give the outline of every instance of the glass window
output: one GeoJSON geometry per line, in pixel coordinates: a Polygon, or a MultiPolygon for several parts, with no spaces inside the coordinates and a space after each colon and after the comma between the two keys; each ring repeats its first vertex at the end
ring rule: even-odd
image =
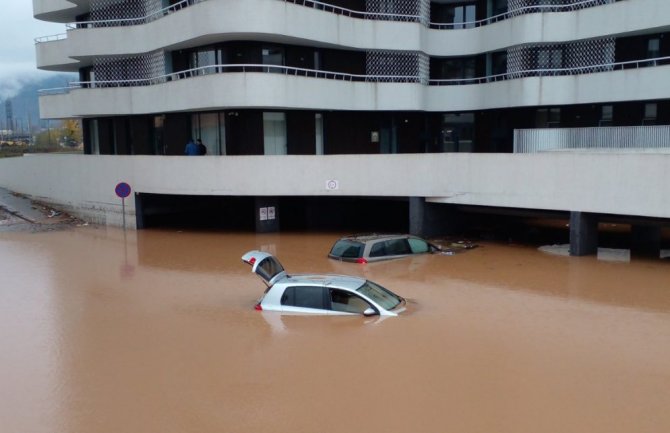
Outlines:
{"type": "Polygon", "coordinates": [[[361,257],[364,245],[362,243],[346,240],[340,240],[335,244],[331,250],[330,254],[337,257],[348,258],[357,258],[361,257]]]}
{"type": "Polygon", "coordinates": [[[611,105],[603,105],[601,108],[601,118],[599,122],[599,126],[611,126],[613,122],[613,106],[611,105]]]}
{"type": "Polygon", "coordinates": [[[267,47],[262,49],[262,63],[269,65],[284,65],[284,52],[283,48],[279,47],[267,47]]]}
{"type": "Polygon", "coordinates": [[[346,291],[335,289],[330,289],[331,310],[336,311],[363,314],[371,306],[367,301],[356,295],[346,291]]]}
{"type": "Polygon", "coordinates": [[[285,113],[281,112],[264,112],[263,115],[264,141],[264,155],[287,155],[287,147],[286,124],[285,113]]]}
{"type": "Polygon", "coordinates": [[[387,255],[386,252],[386,248],[385,243],[383,240],[372,245],[371,249],[370,250],[370,257],[381,257],[387,255]]]}
{"type": "Polygon", "coordinates": [[[283,294],[281,300],[282,305],[305,308],[325,309],[324,300],[324,292],[325,288],[321,287],[307,286],[293,286],[286,289],[283,294]]]}
{"type": "Polygon", "coordinates": [[[657,103],[648,103],[644,105],[644,116],[642,124],[645,125],[655,125],[657,117],[657,103]]]}
{"type": "Polygon", "coordinates": [[[559,69],[563,67],[562,57],[563,57],[562,49],[559,47],[547,47],[538,49],[537,56],[537,65],[538,69],[552,70],[553,69],[559,69]]]}
{"type": "Polygon", "coordinates": [[[648,52],[648,54],[647,52],[649,58],[655,58],[660,57],[660,39],[658,38],[653,38],[648,40],[647,48],[648,52]]]}
{"type": "Polygon", "coordinates": [[[388,290],[377,284],[367,280],[362,286],[357,289],[358,292],[371,299],[383,308],[387,310],[391,310],[401,303],[402,299],[388,290]]]}
{"type": "Polygon", "coordinates": [[[430,248],[429,244],[425,241],[421,239],[411,238],[409,238],[408,241],[412,253],[416,254],[429,252],[430,248]]]}
{"type": "Polygon", "coordinates": [[[284,271],[284,269],[277,259],[271,256],[266,258],[261,261],[256,269],[256,273],[260,275],[264,279],[268,281],[272,279],[276,275],[284,271]]]}
{"type": "Polygon", "coordinates": [[[411,254],[411,250],[408,243],[406,239],[395,239],[386,241],[386,251],[388,255],[396,255],[411,254]]]}

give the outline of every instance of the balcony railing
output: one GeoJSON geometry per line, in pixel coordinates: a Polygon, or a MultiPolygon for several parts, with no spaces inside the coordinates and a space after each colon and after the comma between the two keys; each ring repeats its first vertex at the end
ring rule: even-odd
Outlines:
{"type": "Polygon", "coordinates": [[[59,34],[51,35],[35,38],[35,44],[50,42],[66,39],[68,34],[64,33],[59,34]]]}
{"type": "Polygon", "coordinates": [[[146,16],[130,18],[105,20],[85,21],[70,23],[66,24],[66,28],[69,30],[73,29],[111,27],[117,27],[139,25],[148,23],[159,19],[190,6],[200,3],[207,0],[183,0],[179,2],[146,15],[146,16]]]}
{"type": "Polygon", "coordinates": [[[670,151],[670,126],[666,125],[656,126],[602,127],[572,128],[554,128],[522,129],[514,130],[514,153],[531,153],[547,151],[576,150],[625,150],[662,149],[670,151]]]}
{"type": "MultiPolygon", "coordinates": [[[[570,3],[546,4],[546,0],[543,0],[535,5],[525,6],[509,10],[506,12],[484,19],[473,21],[454,23],[435,23],[431,22],[428,24],[430,28],[444,30],[471,28],[478,27],[494,23],[521,15],[534,13],[553,12],[568,12],[613,3],[621,0],[576,0],[570,3]]],[[[313,8],[336,14],[354,18],[373,20],[395,21],[408,22],[419,22],[428,21],[428,17],[423,17],[419,15],[411,15],[358,11],[332,5],[325,2],[313,0],[279,0],[285,2],[313,8]]]]}
{"type": "MultiPolygon", "coordinates": [[[[542,3],[538,0],[538,4],[509,10],[503,13],[480,20],[454,23],[437,23],[431,22],[427,23],[430,28],[444,30],[472,28],[491,24],[525,14],[549,12],[568,12],[613,3],[622,0],[576,0],[571,3],[549,4],[542,3]]],[[[314,0],[279,0],[286,2],[353,18],[372,20],[406,22],[427,22],[430,18],[417,15],[358,11],[314,0]]],[[[154,21],[170,14],[206,0],[183,0],[178,3],[141,17],[76,22],[65,24],[68,30],[74,29],[89,28],[119,27],[145,24],[154,21]]],[[[65,34],[61,34],[58,39],[54,39],[50,36],[41,37],[34,40],[37,44],[65,38],[65,34]]]]}
{"type": "Polygon", "coordinates": [[[594,65],[566,68],[558,68],[548,69],[544,68],[516,71],[500,74],[469,78],[437,79],[429,79],[429,85],[443,86],[446,85],[459,85],[480,84],[506,80],[533,77],[556,76],[578,75],[629,69],[636,69],[640,68],[658,66],[670,64],[670,56],[656,58],[594,65]]]}
{"type": "MultiPolygon", "coordinates": [[[[369,75],[344,73],[301,68],[277,65],[255,64],[219,64],[200,67],[158,76],[152,78],[71,82],[68,87],[63,88],[39,90],[40,95],[45,95],[57,93],[67,93],[70,89],[89,88],[130,87],[154,85],[174,81],[207,75],[227,73],[271,73],[292,76],[355,82],[400,83],[426,83],[422,77],[415,75],[369,75]]],[[[664,57],[574,68],[542,69],[527,70],[475,78],[455,79],[436,79],[427,81],[429,85],[457,85],[480,84],[506,80],[533,77],[573,75],[657,66],[670,64],[670,56],[664,57]]]]}

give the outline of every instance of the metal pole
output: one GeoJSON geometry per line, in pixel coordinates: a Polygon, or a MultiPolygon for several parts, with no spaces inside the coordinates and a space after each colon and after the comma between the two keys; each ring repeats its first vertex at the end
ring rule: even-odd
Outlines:
{"type": "Polygon", "coordinates": [[[126,225],[125,208],[125,198],[122,198],[122,209],[123,221],[123,225],[124,233],[126,229],[126,225]]]}

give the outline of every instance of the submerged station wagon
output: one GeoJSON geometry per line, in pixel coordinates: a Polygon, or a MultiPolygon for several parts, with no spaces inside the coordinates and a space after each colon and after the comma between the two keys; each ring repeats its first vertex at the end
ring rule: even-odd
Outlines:
{"type": "Polygon", "coordinates": [[[241,259],[252,267],[252,272],[256,273],[267,285],[267,289],[255,306],[255,310],[268,311],[277,311],[290,314],[362,315],[367,316],[396,316],[406,309],[406,300],[385,288],[371,281],[353,276],[309,274],[288,275],[279,261],[271,254],[259,251],[248,251],[241,259]]]}
{"type": "Polygon", "coordinates": [[[410,235],[402,235],[398,234],[392,235],[371,234],[369,235],[360,235],[344,237],[338,240],[334,245],[329,253],[329,257],[333,259],[350,262],[364,263],[405,257],[410,255],[437,252],[441,250],[439,247],[421,238],[410,235]]]}

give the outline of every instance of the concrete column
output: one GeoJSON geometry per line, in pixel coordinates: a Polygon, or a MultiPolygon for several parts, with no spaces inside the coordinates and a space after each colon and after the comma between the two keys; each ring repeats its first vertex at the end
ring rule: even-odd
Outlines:
{"type": "Polygon", "coordinates": [[[425,229],[425,209],[426,205],[424,197],[409,197],[409,233],[413,235],[423,237],[425,229]]]}
{"type": "Polygon", "coordinates": [[[631,230],[631,257],[658,258],[660,257],[661,244],[661,226],[645,225],[632,225],[631,230]]]}
{"type": "Polygon", "coordinates": [[[597,254],[598,242],[598,220],[597,215],[583,212],[576,212],[574,211],[570,213],[570,256],[577,256],[593,255],[597,254]]]}
{"type": "Polygon", "coordinates": [[[135,201],[136,225],[136,230],[145,229],[145,218],[143,205],[142,201],[142,197],[140,193],[134,193],[135,201]]]}
{"type": "Polygon", "coordinates": [[[256,197],[255,202],[255,222],[256,232],[260,233],[277,232],[279,231],[279,213],[278,209],[279,199],[276,197],[256,197]]]}
{"type": "Polygon", "coordinates": [[[442,235],[451,234],[458,230],[460,224],[458,212],[454,210],[452,206],[446,204],[430,203],[426,202],[425,197],[409,197],[409,233],[416,236],[425,237],[432,237],[442,235]]]}

